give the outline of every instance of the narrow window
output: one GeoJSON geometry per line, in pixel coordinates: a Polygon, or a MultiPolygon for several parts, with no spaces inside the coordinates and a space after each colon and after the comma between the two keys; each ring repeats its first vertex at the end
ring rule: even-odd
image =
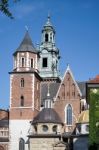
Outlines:
{"type": "Polygon", "coordinates": [[[24,87],[24,78],[21,78],[21,87],[24,87]]]}
{"type": "Polygon", "coordinates": [[[52,33],[50,33],[50,42],[52,42],[52,33]]]}
{"type": "Polygon", "coordinates": [[[20,106],[23,107],[24,105],[24,96],[21,96],[20,106]]]}
{"type": "Polygon", "coordinates": [[[43,58],[42,67],[44,67],[44,68],[48,66],[47,62],[48,64],[47,59],[48,58],[43,58]]]}
{"type": "Polygon", "coordinates": [[[66,115],[66,121],[67,125],[72,125],[72,108],[70,104],[67,106],[66,115]]]}
{"type": "Polygon", "coordinates": [[[45,37],[45,42],[48,42],[48,34],[46,32],[45,37]]]}
{"type": "Polygon", "coordinates": [[[48,100],[45,100],[45,108],[48,108],[48,100]]]}
{"type": "Polygon", "coordinates": [[[52,108],[52,101],[48,99],[49,100],[45,100],[45,108],[52,108]]]}
{"type": "Polygon", "coordinates": [[[19,150],[25,150],[25,142],[23,138],[20,138],[19,143],[19,150]]]}
{"type": "Polygon", "coordinates": [[[30,63],[32,69],[33,67],[33,59],[31,59],[31,65],[30,63]]]}
{"type": "Polygon", "coordinates": [[[24,67],[25,63],[25,58],[22,58],[22,67],[24,67]]]}

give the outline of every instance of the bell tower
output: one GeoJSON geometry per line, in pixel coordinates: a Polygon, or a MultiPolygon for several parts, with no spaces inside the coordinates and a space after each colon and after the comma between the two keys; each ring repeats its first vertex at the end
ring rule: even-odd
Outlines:
{"type": "Polygon", "coordinates": [[[40,108],[40,101],[39,103],[40,97],[40,83],[41,79],[38,73],[38,68],[37,64],[38,58],[38,54],[33,44],[29,34],[27,30],[23,40],[20,45],[14,53],[13,56],[14,58],[13,69],[10,73],[10,128],[10,150],[16,150],[21,149],[20,145],[21,141],[25,141],[23,143],[26,150],[28,149],[27,137],[29,128],[30,126],[30,122],[37,113],[39,112],[40,108]]]}
{"type": "Polygon", "coordinates": [[[47,21],[45,25],[43,26],[42,33],[40,48],[39,53],[40,58],[39,59],[39,67],[40,75],[43,79],[52,78],[58,78],[59,76],[59,58],[60,58],[59,54],[59,50],[56,46],[55,41],[55,30],[52,25],[50,20],[50,16],[48,15],[47,21]]]}

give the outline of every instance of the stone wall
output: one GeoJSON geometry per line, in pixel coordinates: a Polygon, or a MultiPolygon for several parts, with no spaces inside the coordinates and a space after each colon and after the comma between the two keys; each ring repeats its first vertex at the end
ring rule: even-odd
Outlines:
{"type": "Polygon", "coordinates": [[[30,150],[65,150],[65,145],[61,147],[59,147],[57,146],[59,145],[55,146],[54,145],[59,142],[59,138],[53,138],[55,137],[51,138],[50,137],[48,138],[31,138],[30,141],[30,150]]]}

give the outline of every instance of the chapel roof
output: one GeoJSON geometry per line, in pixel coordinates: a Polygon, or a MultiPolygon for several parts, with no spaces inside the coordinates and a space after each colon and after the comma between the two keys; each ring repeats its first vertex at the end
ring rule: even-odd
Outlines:
{"type": "Polygon", "coordinates": [[[44,110],[43,108],[41,112],[39,112],[39,114],[33,119],[32,124],[39,123],[55,123],[62,124],[62,122],[59,116],[55,110],[51,108],[44,108],[44,110]]]}

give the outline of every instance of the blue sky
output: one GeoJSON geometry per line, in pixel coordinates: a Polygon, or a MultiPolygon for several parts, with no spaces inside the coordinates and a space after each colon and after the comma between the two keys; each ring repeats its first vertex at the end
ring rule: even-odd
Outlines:
{"type": "Polygon", "coordinates": [[[9,80],[9,76],[8,72],[12,71],[13,65],[13,59],[12,55],[13,53],[19,45],[23,38],[25,33],[25,26],[28,26],[30,35],[34,44],[35,45],[41,41],[41,32],[42,28],[46,21],[48,12],[50,12],[51,18],[52,23],[55,28],[56,32],[56,44],[60,51],[61,56],[60,65],[60,70],[62,75],[66,69],[67,63],[69,63],[74,76],[77,81],[85,81],[96,76],[99,72],[99,0],[22,0],[15,4],[11,3],[10,8],[15,18],[14,21],[8,18],[0,12],[0,68],[1,72],[0,85],[0,108],[9,108],[9,96],[10,91],[9,87],[10,85],[9,80]]]}

